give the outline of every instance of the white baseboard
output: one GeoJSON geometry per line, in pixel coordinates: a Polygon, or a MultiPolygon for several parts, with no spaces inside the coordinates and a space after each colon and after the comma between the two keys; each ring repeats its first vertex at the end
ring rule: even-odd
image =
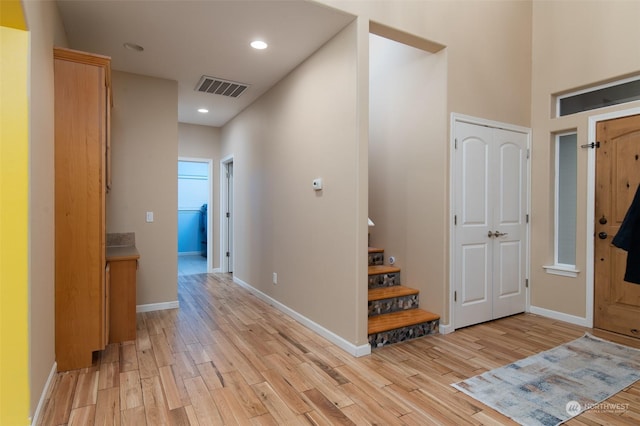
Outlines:
{"type": "Polygon", "coordinates": [[[54,378],[57,371],[57,362],[54,362],[48,377],[41,394],[35,411],[33,416],[30,420],[30,424],[34,425],[38,424],[39,418],[44,407],[45,399],[48,394],[54,378]]]}
{"type": "Polygon", "coordinates": [[[215,268],[211,270],[210,273],[219,273],[221,272],[221,268],[215,268]]]}
{"type": "Polygon", "coordinates": [[[553,319],[562,321],[577,325],[591,328],[593,324],[590,324],[586,318],[575,316],[560,312],[534,306],[530,306],[529,312],[538,315],[553,319]]]}
{"type": "Polygon", "coordinates": [[[439,324],[439,333],[445,335],[443,334],[448,334],[453,332],[454,331],[455,331],[454,327],[450,324],[439,324]]]}
{"type": "Polygon", "coordinates": [[[174,301],[170,302],[166,302],[149,304],[139,305],[136,306],[136,312],[147,312],[161,310],[171,309],[175,309],[179,308],[179,301],[174,301]]]}
{"type": "Polygon", "coordinates": [[[359,357],[371,354],[371,348],[370,344],[362,345],[358,346],[351,343],[334,333],[285,305],[240,279],[234,276],[233,281],[251,292],[259,298],[302,324],[347,352],[353,356],[359,357]]]}

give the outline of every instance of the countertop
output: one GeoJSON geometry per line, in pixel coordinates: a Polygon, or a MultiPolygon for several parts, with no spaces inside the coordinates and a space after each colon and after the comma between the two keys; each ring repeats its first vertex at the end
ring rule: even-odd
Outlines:
{"type": "Polygon", "coordinates": [[[106,261],[111,261],[137,260],[140,256],[135,246],[127,245],[129,246],[106,246],[106,261]]]}

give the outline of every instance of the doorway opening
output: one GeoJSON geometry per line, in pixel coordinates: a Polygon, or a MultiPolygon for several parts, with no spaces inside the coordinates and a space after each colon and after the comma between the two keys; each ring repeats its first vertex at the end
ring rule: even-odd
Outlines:
{"type": "Polygon", "coordinates": [[[220,204],[221,208],[220,213],[220,244],[220,260],[221,272],[226,273],[233,273],[234,269],[234,178],[233,167],[234,165],[233,156],[227,156],[221,160],[221,165],[220,170],[221,176],[220,181],[221,185],[220,192],[220,204]]]}
{"type": "Polygon", "coordinates": [[[207,273],[212,271],[213,259],[212,241],[211,216],[210,204],[212,191],[212,160],[206,159],[180,157],[178,163],[178,276],[207,273]]]}

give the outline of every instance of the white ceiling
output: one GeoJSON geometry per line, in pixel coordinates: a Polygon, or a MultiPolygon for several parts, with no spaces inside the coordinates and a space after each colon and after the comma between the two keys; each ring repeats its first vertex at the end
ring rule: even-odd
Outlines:
{"type": "Polygon", "coordinates": [[[268,0],[190,0],[154,1],[82,0],[78,1],[58,0],[58,5],[71,48],[112,57],[112,69],[178,81],[178,118],[181,122],[221,127],[275,84],[354,19],[351,15],[305,0],[272,1],[268,0]],[[202,74],[251,85],[243,94],[236,98],[198,92],[194,90],[202,74]],[[259,51],[248,46],[253,39],[262,39],[270,45],[266,50],[259,51]],[[122,47],[128,42],[144,46],[144,52],[136,52],[122,47]],[[198,113],[197,108],[208,108],[209,114],[198,113]]]}

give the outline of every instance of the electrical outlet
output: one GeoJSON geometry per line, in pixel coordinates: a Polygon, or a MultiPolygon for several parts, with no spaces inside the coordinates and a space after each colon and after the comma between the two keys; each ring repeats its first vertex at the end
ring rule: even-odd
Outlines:
{"type": "Polygon", "coordinates": [[[274,285],[276,285],[278,281],[278,277],[277,273],[274,272],[273,274],[273,278],[272,280],[274,285]]]}

